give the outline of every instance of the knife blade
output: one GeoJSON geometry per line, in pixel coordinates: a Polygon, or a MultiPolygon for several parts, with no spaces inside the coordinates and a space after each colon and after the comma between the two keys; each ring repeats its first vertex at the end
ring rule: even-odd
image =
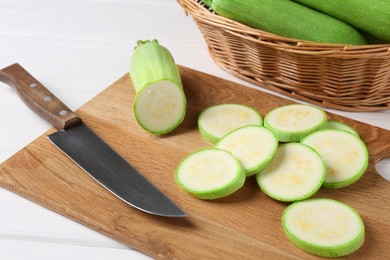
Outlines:
{"type": "Polygon", "coordinates": [[[20,65],[16,63],[0,70],[0,80],[9,85],[14,87],[20,97],[29,108],[53,125],[58,131],[47,136],[52,143],[75,163],[86,172],[95,180],[113,194],[130,205],[142,211],[156,215],[170,217],[185,217],[187,214],[159,190],[107,144],[86,125],[81,119],[20,65]]]}

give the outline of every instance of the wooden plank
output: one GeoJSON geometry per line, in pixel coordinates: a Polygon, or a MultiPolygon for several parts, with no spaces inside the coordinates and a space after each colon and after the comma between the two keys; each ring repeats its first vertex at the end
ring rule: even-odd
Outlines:
{"type": "MultiPolygon", "coordinates": [[[[269,109],[292,102],[285,99],[275,96],[187,68],[180,67],[184,87],[188,100],[188,108],[184,122],[173,132],[164,136],[152,136],[143,131],[135,121],[132,110],[132,104],[134,93],[129,76],[124,76],[77,111],[78,115],[98,134],[145,176],[189,214],[186,219],[165,218],[146,214],[131,207],[114,196],[95,182],[50,143],[45,136],[55,130],[49,130],[6,161],[0,167],[0,186],[16,193],[156,258],[232,258],[264,258],[283,259],[316,258],[303,252],[291,244],[283,233],[280,217],[287,204],[275,201],[263,194],[257,185],[255,178],[248,178],[243,188],[230,196],[214,201],[200,201],[179,188],[174,179],[174,172],[179,162],[189,153],[197,149],[212,146],[200,136],[197,127],[197,116],[207,106],[222,103],[240,103],[254,107],[264,116],[269,109]]],[[[348,187],[336,190],[321,189],[315,196],[334,198],[351,205],[361,214],[366,226],[366,242],[358,252],[353,254],[348,258],[367,257],[375,259],[384,259],[390,254],[390,250],[386,242],[390,234],[390,184],[375,171],[375,164],[382,159],[390,156],[390,131],[332,114],[328,114],[329,118],[339,120],[349,124],[356,128],[369,149],[370,159],[368,170],[358,182],[348,187]]]]}

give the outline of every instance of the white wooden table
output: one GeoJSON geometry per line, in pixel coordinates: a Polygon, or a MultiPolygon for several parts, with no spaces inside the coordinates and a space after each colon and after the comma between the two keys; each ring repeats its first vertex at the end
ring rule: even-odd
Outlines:
{"type": "MultiPolygon", "coordinates": [[[[23,66],[71,108],[75,110],[85,103],[127,72],[130,56],[137,40],[156,39],[171,51],[177,63],[192,68],[238,82],[254,88],[254,86],[235,78],[218,67],[210,58],[205,42],[195,24],[174,0],[34,0],[0,0],[0,69],[18,61],[23,66]]],[[[115,241],[3,189],[0,189],[0,259],[94,259],[147,259],[148,257],[115,241]]],[[[0,162],[4,161],[51,127],[51,126],[28,109],[11,88],[0,82],[0,162]]],[[[390,130],[390,110],[382,112],[372,113],[351,113],[336,111],[332,112],[390,130]]],[[[376,168],[390,180],[390,160],[383,160],[376,168]]]]}

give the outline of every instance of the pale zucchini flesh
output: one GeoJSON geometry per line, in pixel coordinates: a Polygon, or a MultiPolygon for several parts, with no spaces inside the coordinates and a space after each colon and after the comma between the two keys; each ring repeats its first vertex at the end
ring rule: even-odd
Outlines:
{"type": "Polygon", "coordinates": [[[327,124],[327,120],[326,115],[324,111],[314,106],[301,104],[293,104],[291,105],[287,105],[276,108],[267,113],[264,119],[264,125],[268,128],[275,132],[278,136],[280,142],[292,142],[299,141],[305,136],[317,130],[325,128],[327,124]]]}
{"type": "Polygon", "coordinates": [[[230,195],[242,187],[245,181],[245,172],[238,160],[229,152],[227,151],[215,148],[207,148],[195,152],[186,157],[179,165],[176,171],[176,180],[180,187],[198,198],[208,200],[221,198],[230,195]]]}
{"type": "Polygon", "coordinates": [[[213,143],[217,143],[219,139],[228,133],[234,130],[247,125],[263,125],[263,120],[260,114],[256,111],[250,107],[244,105],[236,104],[221,104],[219,105],[215,105],[207,108],[200,113],[198,120],[198,124],[199,130],[202,136],[207,140],[213,143]]]}
{"type": "Polygon", "coordinates": [[[327,188],[341,188],[349,185],[357,181],[364,173],[368,166],[368,151],[366,146],[361,139],[347,131],[330,129],[320,130],[309,135],[302,140],[302,143],[310,146],[318,152],[324,159],[326,163],[327,171],[323,186],[327,188]]]}
{"type": "Polygon", "coordinates": [[[289,202],[301,200],[308,198],[315,194],[320,188],[324,180],[326,171],[325,164],[323,160],[315,150],[308,146],[298,143],[286,143],[279,146],[273,159],[264,169],[257,174],[256,178],[259,186],[264,193],[276,200],[289,202]]]}
{"type": "Polygon", "coordinates": [[[134,104],[134,109],[136,120],[143,128],[149,132],[157,134],[161,134],[169,132],[176,128],[181,122],[185,114],[186,104],[185,96],[182,89],[176,85],[177,83],[167,80],[163,80],[146,86],[140,91],[136,97],[134,104]]]}
{"type": "Polygon", "coordinates": [[[270,130],[262,126],[255,126],[252,125],[248,126],[244,126],[229,133],[220,139],[216,146],[218,148],[226,150],[230,152],[238,159],[245,170],[247,177],[254,175],[263,169],[272,159],[278,146],[278,140],[276,135],[270,130]]]}
{"type": "Polygon", "coordinates": [[[357,211],[345,204],[335,200],[323,198],[314,198],[296,202],[288,206],[285,210],[282,217],[282,222],[283,228],[288,238],[298,247],[311,254],[324,257],[336,257],[348,255],[358,250],[363,245],[365,237],[365,228],[362,220],[357,211]]]}

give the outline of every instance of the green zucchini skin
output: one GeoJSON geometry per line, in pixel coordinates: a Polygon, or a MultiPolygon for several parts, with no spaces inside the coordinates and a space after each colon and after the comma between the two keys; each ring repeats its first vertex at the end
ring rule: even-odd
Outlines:
{"type": "Polygon", "coordinates": [[[385,40],[390,43],[390,0],[292,0],[294,1],[307,6],[346,22],[376,37],[376,38],[385,40]]]}
{"type": "Polygon", "coordinates": [[[330,16],[311,9],[300,4],[286,0],[248,0],[244,1],[238,0],[204,0],[204,3],[218,14],[224,17],[231,19],[249,26],[253,28],[259,29],[285,37],[325,43],[361,45],[367,44],[364,37],[353,27],[348,24],[330,16]]]}
{"type": "Polygon", "coordinates": [[[155,40],[139,40],[131,58],[130,71],[131,76],[135,89],[137,93],[149,84],[163,80],[169,80],[182,87],[180,75],[175,62],[169,50],[165,47],[159,44],[158,40],[154,39],[155,40]]]}

